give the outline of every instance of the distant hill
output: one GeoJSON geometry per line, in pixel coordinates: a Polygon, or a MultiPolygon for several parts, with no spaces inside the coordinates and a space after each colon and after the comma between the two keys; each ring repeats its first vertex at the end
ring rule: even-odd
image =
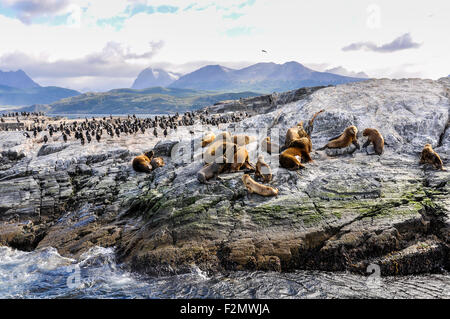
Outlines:
{"type": "Polygon", "coordinates": [[[0,70],[0,85],[5,86],[9,86],[9,87],[25,89],[32,88],[40,87],[40,85],[35,82],[22,70],[14,71],[10,71],[4,72],[0,70]]]}
{"type": "Polygon", "coordinates": [[[81,94],[80,92],[74,90],[51,86],[47,87],[19,88],[12,87],[3,85],[0,85],[0,105],[12,105],[19,106],[23,105],[40,104],[46,104],[54,102],[60,99],[75,96],[81,94]]]}
{"type": "Polygon", "coordinates": [[[308,68],[297,62],[288,62],[283,64],[267,63],[258,63],[245,68],[236,70],[217,65],[208,65],[188,74],[182,76],[167,87],[172,88],[188,88],[198,90],[225,91],[229,92],[246,91],[250,91],[262,93],[267,93],[287,91],[303,87],[343,84],[346,83],[366,80],[361,78],[344,76],[327,72],[319,72],[308,68]]]}
{"type": "Polygon", "coordinates": [[[154,87],[165,87],[169,85],[179,78],[180,75],[160,69],[147,68],[142,71],[138,76],[134,82],[131,88],[134,89],[142,89],[154,87]]]}
{"type": "Polygon", "coordinates": [[[237,99],[261,95],[253,92],[224,93],[201,91],[185,89],[155,87],[141,90],[127,89],[117,89],[106,92],[94,93],[86,93],[70,98],[66,98],[50,104],[44,105],[35,105],[20,109],[27,111],[43,111],[49,114],[137,114],[147,113],[150,114],[180,112],[195,110],[220,101],[237,99]]]}

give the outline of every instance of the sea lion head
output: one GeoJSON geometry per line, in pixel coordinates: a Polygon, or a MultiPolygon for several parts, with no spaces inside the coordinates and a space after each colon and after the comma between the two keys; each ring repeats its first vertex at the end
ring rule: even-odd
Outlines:
{"type": "Polygon", "coordinates": [[[355,136],[356,138],[356,136],[358,132],[358,131],[356,127],[357,126],[350,126],[345,129],[345,133],[350,136],[355,136]]]}
{"type": "Polygon", "coordinates": [[[148,152],[145,152],[144,155],[146,155],[148,158],[152,158],[154,155],[154,151],[152,150],[148,152]]]}

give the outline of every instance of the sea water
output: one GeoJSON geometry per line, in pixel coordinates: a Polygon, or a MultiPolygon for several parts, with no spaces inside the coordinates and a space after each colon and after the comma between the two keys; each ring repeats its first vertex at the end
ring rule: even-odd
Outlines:
{"type": "Polygon", "coordinates": [[[55,248],[46,248],[28,252],[19,251],[8,247],[0,247],[0,298],[446,298],[450,298],[450,275],[445,273],[400,277],[369,277],[342,272],[297,271],[288,273],[243,271],[218,274],[209,276],[195,266],[190,273],[170,276],[148,277],[129,272],[125,267],[116,263],[113,248],[94,247],[76,259],[67,258],[59,255],[55,248]]]}

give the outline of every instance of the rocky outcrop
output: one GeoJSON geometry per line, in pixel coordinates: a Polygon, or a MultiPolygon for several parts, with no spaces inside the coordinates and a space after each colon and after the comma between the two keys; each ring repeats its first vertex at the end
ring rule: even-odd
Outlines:
{"type": "MultiPolygon", "coordinates": [[[[273,181],[270,185],[279,189],[279,195],[270,199],[248,194],[241,180],[241,172],[221,175],[220,179],[206,186],[197,182],[196,173],[202,166],[199,138],[202,133],[196,126],[194,140],[190,139],[189,129],[182,128],[155,147],[157,141],[149,135],[136,139],[126,136],[83,146],[71,141],[68,147],[44,156],[36,156],[40,147],[18,133],[1,132],[0,185],[0,243],[23,249],[53,246],[63,255],[78,256],[92,246],[116,247],[117,258],[136,271],[151,274],[177,273],[190,270],[194,264],[204,270],[214,271],[250,269],[283,271],[297,269],[346,270],[364,273],[370,264],[379,264],[382,275],[407,274],[449,270],[449,236],[450,228],[449,171],[438,171],[418,163],[418,156],[425,143],[431,143],[448,168],[450,155],[449,122],[449,98],[450,82],[447,78],[436,81],[415,79],[393,80],[381,79],[323,88],[305,95],[302,99],[286,104],[275,103],[268,111],[226,127],[230,131],[256,135],[259,140],[268,134],[282,143],[287,129],[302,120],[308,120],[320,109],[326,110],[316,118],[312,139],[314,149],[319,148],[349,125],[356,125],[361,133],[365,127],[376,127],[384,136],[387,144],[383,156],[372,155],[372,147],[351,153],[344,149],[339,152],[312,151],[313,162],[297,173],[278,167],[278,156],[263,154],[273,170],[273,181]],[[130,164],[133,156],[154,147],[164,158],[166,165],[148,175],[135,173],[130,164]]],[[[255,142],[247,147],[254,163],[260,150],[255,142]]],[[[207,130],[220,131],[216,126],[207,130]]],[[[361,145],[365,138],[359,135],[361,145]]]]}

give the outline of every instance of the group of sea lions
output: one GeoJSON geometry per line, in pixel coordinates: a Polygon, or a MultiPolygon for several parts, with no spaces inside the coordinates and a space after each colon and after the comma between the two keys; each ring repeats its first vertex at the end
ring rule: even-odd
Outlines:
{"type": "MultiPolygon", "coordinates": [[[[203,153],[204,166],[197,173],[198,182],[209,184],[209,179],[218,178],[220,174],[230,172],[245,171],[242,180],[249,193],[254,193],[266,196],[278,196],[278,189],[262,184],[272,182],[272,172],[270,167],[264,160],[264,156],[259,154],[256,166],[249,161],[249,153],[246,146],[256,140],[253,136],[245,135],[232,135],[228,132],[222,132],[216,136],[213,132],[204,135],[201,140],[201,147],[205,149],[203,153]],[[254,173],[254,178],[250,177],[249,173],[254,173]],[[255,181],[259,179],[262,183],[255,181]]],[[[305,168],[304,163],[314,162],[310,155],[312,148],[311,135],[315,118],[325,110],[321,110],[314,115],[305,128],[302,121],[295,126],[288,129],[286,133],[285,144],[281,147],[271,141],[269,136],[261,140],[261,149],[269,154],[275,154],[279,152],[279,160],[280,166],[289,170],[297,170],[301,168],[305,168]]],[[[352,124],[339,135],[329,140],[327,144],[317,150],[344,148],[352,144],[356,147],[352,152],[361,148],[357,140],[358,128],[352,124]]],[[[385,143],[382,135],[376,128],[365,128],[362,135],[367,137],[367,141],[363,144],[362,148],[366,148],[373,143],[375,154],[382,155],[385,143]]],[[[432,149],[431,144],[426,144],[421,154],[420,164],[428,163],[439,169],[445,170],[442,161],[437,153],[432,149]]],[[[141,155],[139,162],[142,168],[148,165],[153,166],[150,162],[153,155],[152,151],[150,155],[145,154],[141,155]]],[[[133,160],[133,168],[136,165],[133,160]]]]}
{"type": "Polygon", "coordinates": [[[132,164],[133,169],[138,172],[142,172],[149,173],[153,171],[153,170],[157,168],[165,165],[164,161],[162,157],[154,157],[154,150],[147,152],[138,156],[133,159],[132,164]]]}
{"type": "Polygon", "coordinates": [[[264,157],[260,155],[255,167],[249,160],[249,153],[245,146],[255,141],[254,137],[246,135],[232,135],[228,132],[223,132],[216,136],[212,133],[208,133],[202,139],[201,146],[206,149],[203,154],[205,165],[197,172],[197,179],[202,183],[208,184],[210,179],[217,177],[222,173],[240,171],[242,168],[246,174],[242,175],[242,180],[249,193],[256,193],[265,196],[277,196],[278,190],[272,187],[256,182],[248,173],[254,172],[255,178],[260,179],[265,183],[270,182],[272,177],[270,166],[264,162],[264,157]]]}

